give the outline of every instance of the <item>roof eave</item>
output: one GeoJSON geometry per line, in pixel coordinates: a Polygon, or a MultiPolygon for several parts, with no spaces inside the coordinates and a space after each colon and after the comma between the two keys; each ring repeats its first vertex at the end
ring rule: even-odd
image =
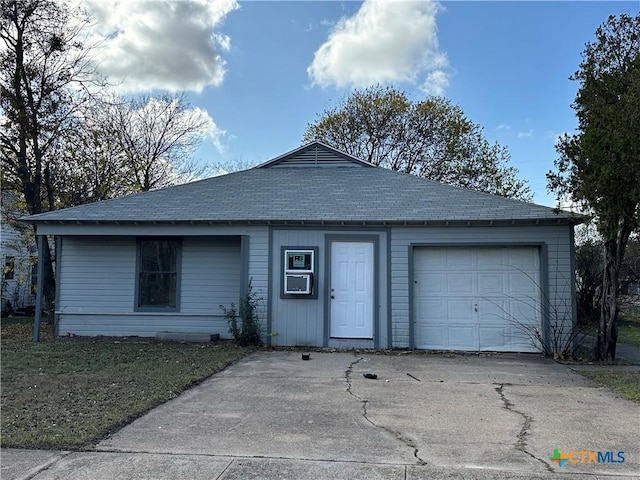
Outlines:
{"type": "Polygon", "coordinates": [[[106,225],[127,226],[150,225],[162,226],[177,225],[214,225],[218,226],[229,225],[300,226],[351,226],[396,227],[400,226],[411,227],[462,227],[481,226],[485,227],[500,226],[531,226],[574,225],[584,223],[585,219],[581,217],[537,218],[527,219],[469,219],[405,220],[388,219],[384,220],[330,219],[285,220],[279,219],[251,219],[186,220],[97,220],[75,219],[33,219],[26,217],[19,220],[22,222],[34,225],[74,225],[93,226],[106,225]]]}

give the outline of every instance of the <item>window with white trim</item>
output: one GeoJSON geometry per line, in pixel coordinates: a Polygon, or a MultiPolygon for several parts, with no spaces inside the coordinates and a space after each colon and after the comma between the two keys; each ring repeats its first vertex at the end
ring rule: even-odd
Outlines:
{"type": "Polygon", "coordinates": [[[283,262],[281,298],[317,298],[317,290],[314,284],[317,265],[317,247],[282,247],[283,262]]]}

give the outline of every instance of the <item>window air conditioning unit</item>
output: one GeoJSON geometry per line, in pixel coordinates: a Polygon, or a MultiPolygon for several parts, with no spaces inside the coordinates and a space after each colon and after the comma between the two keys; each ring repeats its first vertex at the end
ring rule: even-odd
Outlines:
{"type": "Polygon", "coordinates": [[[312,273],[296,274],[291,274],[287,273],[285,276],[285,294],[295,294],[308,295],[312,293],[312,273]]]}

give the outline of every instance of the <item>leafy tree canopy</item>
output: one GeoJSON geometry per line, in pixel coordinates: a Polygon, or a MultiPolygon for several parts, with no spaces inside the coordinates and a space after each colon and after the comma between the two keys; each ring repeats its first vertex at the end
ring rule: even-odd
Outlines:
{"type": "Polygon", "coordinates": [[[531,201],[531,193],[525,182],[517,178],[517,169],[508,165],[510,155],[507,149],[497,144],[491,144],[484,138],[481,127],[467,119],[462,109],[444,98],[432,96],[418,102],[410,101],[405,93],[390,87],[375,86],[362,90],[356,90],[336,107],[325,110],[314,123],[308,125],[302,141],[318,140],[375,165],[462,187],[474,189],[502,196],[531,201]]]}
{"type": "Polygon", "coordinates": [[[555,148],[561,156],[556,162],[557,172],[548,172],[549,187],[560,198],[567,195],[575,202],[581,204],[596,215],[598,229],[605,239],[615,238],[623,227],[626,237],[640,225],[640,15],[633,17],[622,15],[618,17],[612,16],[596,30],[596,41],[586,45],[579,70],[570,78],[581,83],[573,106],[578,119],[578,133],[564,135],[555,148]]]}
{"type": "Polygon", "coordinates": [[[566,196],[593,212],[598,230],[604,239],[600,322],[594,356],[598,361],[615,357],[621,271],[629,238],[640,226],[640,14],[633,17],[628,15],[612,16],[596,30],[596,40],[586,44],[579,68],[571,79],[581,82],[573,105],[578,121],[577,133],[565,135],[556,146],[560,157],[556,162],[557,172],[548,172],[549,188],[561,198],[566,196]]]}
{"type": "MultiPolygon", "coordinates": [[[[92,20],[79,8],[58,0],[0,0],[0,176],[3,192],[12,192],[23,202],[27,213],[35,214],[189,180],[203,170],[190,158],[202,139],[215,132],[215,126],[204,110],[191,108],[183,95],[165,95],[124,100],[108,94],[108,82],[98,74],[91,46],[86,43],[92,20]]],[[[49,243],[45,241],[42,255],[44,291],[48,306],[53,304],[55,282],[49,243]]]]}

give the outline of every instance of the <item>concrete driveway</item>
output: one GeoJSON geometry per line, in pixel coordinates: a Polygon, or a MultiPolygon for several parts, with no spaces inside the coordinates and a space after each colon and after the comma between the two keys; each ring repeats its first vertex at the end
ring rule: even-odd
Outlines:
{"type": "Polygon", "coordinates": [[[9,468],[30,453],[44,457],[44,452],[2,451],[2,478],[68,479],[175,478],[385,478],[579,478],[589,474],[591,478],[640,478],[640,407],[594,385],[567,367],[534,355],[501,354],[489,355],[442,355],[411,353],[312,353],[309,361],[302,361],[300,352],[257,352],[154,410],[99,444],[94,452],[50,453],[34,465],[24,464],[20,473],[9,468]],[[562,468],[549,459],[555,450],[570,457],[562,468]],[[582,452],[601,452],[601,459],[619,461],[594,463],[597,455],[582,452]],[[377,375],[376,379],[365,378],[365,372],[377,375]]]}

